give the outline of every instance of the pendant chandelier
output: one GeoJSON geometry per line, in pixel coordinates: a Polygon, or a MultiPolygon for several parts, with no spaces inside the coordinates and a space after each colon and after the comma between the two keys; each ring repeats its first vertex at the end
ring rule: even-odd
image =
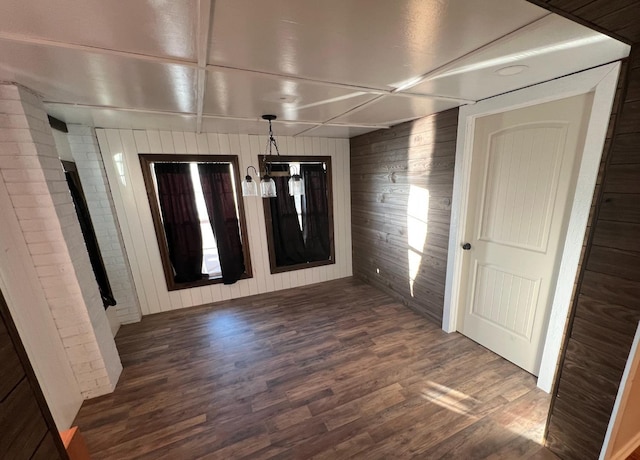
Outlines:
{"type": "MultiPolygon", "coordinates": [[[[263,170],[263,174],[260,180],[260,196],[263,198],[272,198],[277,196],[276,184],[272,177],[284,175],[289,178],[288,182],[289,196],[300,196],[304,194],[304,189],[302,177],[296,170],[291,176],[290,172],[272,172],[272,162],[267,160],[267,156],[272,157],[272,151],[275,147],[276,156],[280,157],[278,146],[273,134],[272,123],[278,117],[268,114],[261,117],[269,122],[269,138],[262,161],[263,170]]],[[[257,183],[249,173],[249,169],[253,169],[254,174],[258,175],[258,172],[254,166],[250,165],[247,169],[245,178],[242,182],[242,192],[243,196],[258,196],[258,190],[257,183]]]]}

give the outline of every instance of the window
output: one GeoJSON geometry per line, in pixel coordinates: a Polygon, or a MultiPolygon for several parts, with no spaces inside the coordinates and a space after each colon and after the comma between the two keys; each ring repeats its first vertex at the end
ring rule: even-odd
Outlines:
{"type": "Polygon", "coordinates": [[[168,289],[175,290],[217,283],[232,284],[241,279],[252,277],[242,198],[236,189],[239,182],[237,157],[212,155],[166,155],[142,154],[140,159],[168,289]]]}
{"type": "Polygon", "coordinates": [[[327,156],[310,157],[306,156],[266,156],[271,166],[271,175],[276,185],[277,197],[264,199],[264,207],[271,273],[277,273],[335,263],[333,229],[333,219],[331,177],[331,158],[327,156]],[[288,190],[288,179],[291,171],[301,173],[304,185],[304,194],[299,197],[290,196],[288,190]]]}

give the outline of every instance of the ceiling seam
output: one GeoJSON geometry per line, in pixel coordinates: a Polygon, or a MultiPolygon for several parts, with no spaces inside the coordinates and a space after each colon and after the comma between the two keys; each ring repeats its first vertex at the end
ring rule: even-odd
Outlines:
{"type": "MultiPolygon", "coordinates": [[[[194,112],[188,112],[168,111],[148,109],[128,108],[114,106],[70,103],[47,100],[43,100],[43,103],[49,105],[55,105],[71,107],[83,109],[96,109],[120,111],[127,112],[163,115],[171,115],[187,117],[195,117],[198,115],[194,112]]],[[[221,115],[203,114],[203,119],[217,119],[233,121],[259,122],[263,119],[259,117],[254,118],[250,117],[238,117],[221,115]]],[[[373,129],[383,129],[388,127],[383,124],[341,123],[335,123],[326,123],[327,126],[340,127],[368,128],[373,129]]],[[[322,126],[319,122],[304,120],[296,120],[280,119],[272,121],[275,124],[292,124],[313,125],[318,127],[322,126]]]]}
{"type": "Polygon", "coordinates": [[[306,77],[250,69],[216,64],[208,64],[206,69],[211,70],[216,69],[233,72],[253,74],[268,78],[277,79],[285,79],[323,86],[327,86],[365,92],[378,95],[399,96],[457,101],[467,103],[471,100],[447,96],[425,93],[399,93],[394,91],[394,89],[386,89],[371,87],[348,83],[343,83],[317,79],[306,77]]]}
{"type": "Polygon", "coordinates": [[[353,112],[356,112],[369,105],[388,96],[383,94],[368,100],[363,103],[356,106],[336,116],[330,118],[314,127],[304,130],[294,136],[302,135],[314,130],[322,126],[326,126],[329,123],[338,118],[353,112]]]}
{"type": "Polygon", "coordinates": [[[201,134],[202,128],[202,121],[206,88],[206,70],[208,55],[209,41],[212,19],[211,15],[214,0],[199,0],[198,5],[198,28],[196,48],[198,69],[197,74],[196,125],[196,132],[201,134]]]}
{"type": "Polygon", "coordinates": [[[148,62],[153,62],[166,64],[181,65],[193,68],[197,68],[198,64],[194,61],[172,57],[166,57],[128,51],[124,51],[107,48],[63,42],[11,33],[0,31],[0,40],[4,40],[50,47],[59,48],[82,51],[99,54],[115,56],[140,60],[148,62]]]}
{"type": "MultiPolygon", "coordinates": [[[[406,91],[446,71],[455,66],[457,62],[474,55],[503,41],[514,34],[531,27],[551,14],[549,13],[514,30],[497,38],[446,63],[439,67],[411,80],[411,84],[402,85],[376,98],[374,98],[339,115],[326,120],[331,121],[342,117],[350,113],[358,112],[369,105],[390,96],[409,95],[413,94],[406,91]]],[[[477,102],[469,99],[465,102],[461,102],[461,105],[467,105],[474,104],[477,102]]],[[[316,128],[311,128],[298,134],[304,134],[316,128]]],[[[456,98],[452,98],[451,101],[454,102],[456,98]]]]}
{"type": "Polygon", "coordinates": [[[43,103],[49,105],[56,105],[86,109],[96,109],[111,110],[129,112],[147,113],[152,114],[171,115],[192,116],[196,116],[196,112],[185,112],[165,110],[143,109],[122,107],[118,106],[100,105],[93,104],[71,103],[47,100],[43,100],[43,103]]]}
{"type": "Polygon", "coordinates": [[[422,83],[455,67],[458,62],[466,58],[471,57],[506,40],[511,36],[522,31],[532,27],[536,24],[552,14],[551,12],[514,30],[497,38],[446,63],[416,78],[411,80],[411,83],[397,87],[392,92],[393,94],[399,93],[412,94],[406,92],[408,90],[422,83]]]}
{"type": "MultiPolygon", "coordinates": [[[[393,89],[388,89],[348,83],[343,83],[306,77],[223,65],[206,63],[206,55],[204,65],[200,61],[200,52],[197,48],[197,61],[132,52],[64,42],[5,32],[0,32],[0,40],[4,40],[36,45],[73,50],[140,60],[149,62],[172,65],[180,65],[193,68],[199,71],[203,68],[207,70],[218,70],[256,75],[267,78],[279,79],[284,78],[305,83],[328,87],[332,87],[383,95],[395,95],[409,97],[458,101],[468,104],[469,100],[447,96],[424,93],[406,93],[398,92],[393,89]]],[[[213,2],[209,0],[211,12],[213,2]]],[[[210,37],[210,24],[207,37],[210,37]]],[[[207,38],[207,47],[210,42],[207,38]]],[[[202,34],[198,33],[199,39],[202,34]]],[[[200,19],[198,21],[200,27],[200,19]]]]}
{"type": "Polygon", "coordinates": [[[326,80],[317,79],[309,77],[299,76],[288,74],[284,74],[232,66],[219,64],[207,64],[207,70],[220,70],[233,72],[255,74],[263,77],[276,79],[285,78],[297,81],[323,86],[329,86],[353,90],[382,94],[392,91],[387,89],[349,83],[343,83],[326,80]]]}
{"type": "MultiPolygon", "coordinates": [[[[326,126],[343,127],[370,128],[373,129],[383,129],[388,127],[383,124],[371,124],[355,123],[357,124],[341,123],[336,122],[334,123],[327,123],[326,126]]],[[[219,115],[204,114],[202,118],[213,119],[235,120],[240,121],[255,121],[260,122],[264,120],[261,117],[257,118],[238,117],[219,115]]],[[[296,120],[278,119],[271,122],[274,124],[292,124],[315,125],[313,128],[323,126],[320,122],[305,120],[296,120]]]]}
{"type": "MultiPolygon", "coordinates": [[[[158,56],[45,39],[7,32],[0,32],[0,40],[6,40],[87,52],[121,57],[162,64],[183,66],[196,69],[196,112],[157,111],[113,106],[83,106],[88,107],[146,113],[170,114],[196,117],[196,131],[201,132],[204,118],[251,121],[255,118],[218,116],[204,114],[204,104],[206,97],[208,71],[218,69],[222,71],[243,73],[256,75],[264,78],[285,79],[329,87],[336,87],[364,93],[369,97],[365,102],[358,104],[339,114],[322,121],[313,122],[292,120],[277,120],[282,123],[313,125],[297,134],[301,135],[325,126],[385,128],[396,122],[364,124],[353,124],[336,121],[349,114],[356,113],[377,102],[389,97],[422,98],[454,102],[463,105],[477,103],[473,100],[426,93],[413,93],[409,90],[421,84],[458,68],[463,61],[497,45],[509,41],[511,36],[526,30],[535,29],[535,25],[553,14],[549,13],[509,32],[432,70],[391,89],[362,86],[297,76],[208,63],[215,0],[198,0],[197,25],[196,62],[179,58],[158,56]]],[[[82,104],[59,103],[52,101],[47,102],[51,104],[63,104],[69,106],[83,107],[82,104]]]]}

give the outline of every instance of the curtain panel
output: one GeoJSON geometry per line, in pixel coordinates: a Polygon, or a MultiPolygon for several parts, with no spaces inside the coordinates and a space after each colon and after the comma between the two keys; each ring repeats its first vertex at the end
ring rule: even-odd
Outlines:
{"type": "Polygon", "coordinates": [[[173,267],[176,282],[189,282],[202,279],[202,263],[203,255],[201,230],[196,205],[195,196],[188,163],[154,163],[158,192],[158,196],[167,243],[170,261],[173,267]]]}
{"type": "MultiPolygon", "coordinates": [[[[269,198],[265,206],[271,206],[272,231],[274,250],[276,258],[276,265],[281,266],[293,265],[307,262],[306,253],[302,232],[299,225],[298,216],[293,197],[289,195],[288,188],[288,177],[272,177],[276,184],[277,197],[273,198],[269,198]]],[[[271,171],[289,171],[289,164],[274,164],[271,171]]]]}
{"type": "Polygon", "coordinates": [[[331,255],[329,224],[329,205],[327,195],[327,183],[326,172],[322,164],[302,164],[300,170],[304,183],[305,193],[302,202],[302,222],[304,242],[306,250],[306,257],[308,262],[328,260],[331,255]]]}
{"type": "Polygon", "coordinates": [[[207,210],[216,241],[224,284],[232,284],[238,281],[245,272],[244,256],[238,220],[236,210],[230,165],[226,163],[200,163],[198,167],[200,178],[207,210]]]}

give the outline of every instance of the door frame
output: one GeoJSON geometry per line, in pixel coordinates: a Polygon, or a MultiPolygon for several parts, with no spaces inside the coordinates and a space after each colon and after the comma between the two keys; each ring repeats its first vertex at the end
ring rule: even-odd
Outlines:
{"type": "Polygon", "coordinates": [[[615,62],[481,101],[475,104],[461,107],[459,112],[452,203],[442,327],[444,331],[451,333],[457,330],[458,311],[461,307],[462,251],[468,199],[475,121],[480,117],[588,93],[594,92],[593,106],[589,117],[584,147],[579,158],[580,163],[564,246],[550,313],[546,328],[546,336],[537,386],[547,392],[551,391],[568,313],[598,173],[621,66],[620,62],[615,62]]]}

